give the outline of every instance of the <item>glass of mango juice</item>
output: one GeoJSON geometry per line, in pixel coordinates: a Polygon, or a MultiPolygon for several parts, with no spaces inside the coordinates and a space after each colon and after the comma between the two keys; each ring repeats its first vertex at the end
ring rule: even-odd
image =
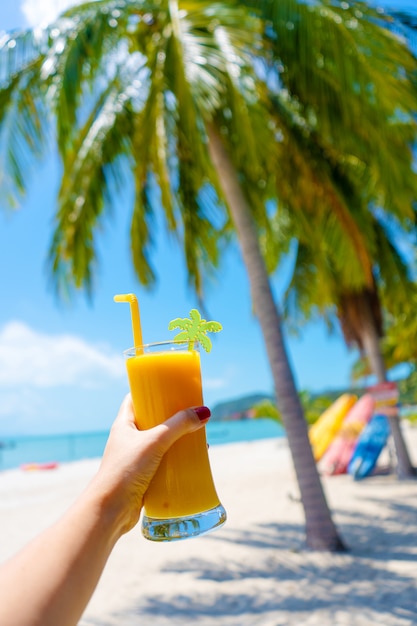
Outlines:
{"type": "MultiPolygon", "coordinates": [[[[195,432],[184,436],[167,451],[144,497],[144,513],[142,519],[142,533],[147,539],[155,541],[172,541],[200,535],[220,527],[226,520],[226,513],[216,492],[209,461],[205,427],[195,432]]],[[[203,405],[199,343],[175,340],[133,347],[125,352],[128,378],[138,429],[148,429],[164,421],[182,409],[203,405]]]]}

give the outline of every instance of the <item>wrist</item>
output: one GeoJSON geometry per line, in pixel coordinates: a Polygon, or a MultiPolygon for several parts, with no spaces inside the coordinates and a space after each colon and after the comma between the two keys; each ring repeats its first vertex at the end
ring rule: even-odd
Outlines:
{"type": "Polygon", "coordinates": [[[128,503],[125,498],[120,495],[120,488],[112,485],[108,481],[102,480],[98,474],[92,481],[88,487],[85,495],[94,503],[100,523],[101,528],[106,530],[113,539],[114,543],[124,534],[133,528],[139,519],[142,503],[128,503]]]}

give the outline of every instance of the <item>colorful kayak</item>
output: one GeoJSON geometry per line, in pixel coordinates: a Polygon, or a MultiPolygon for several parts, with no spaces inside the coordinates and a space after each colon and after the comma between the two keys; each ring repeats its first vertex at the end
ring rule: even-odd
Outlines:
{"type": "Polygon", "coordinates": [[[322,414],[309,430],[309,437],[315,460],[319,461],[322,457],[338,432],[342,424],[345,417],[357,400],[356,395],[346,393],[342,395],[328,408],[322,414]]]}
{"type": "Polygon", "coordinates": [[[328,475],[335,475],[347,473],[347,469],[360,434],[371,418],[375,408],[375,400],[371,394],[366,393],[354,404],[345,417],[338,433],[326,451],[320,462],[319,469],[321,473],[328,475]]]}
{"type": "Polygon", "coordinates": [[[386,444],[390,433],[390,428],[388,418],[382,414],[375,414],[360,435],[348,467],[348,473],[353,476],[355,480],[360,480],[370,475],[375,467],[379,456],[386,444]]]}

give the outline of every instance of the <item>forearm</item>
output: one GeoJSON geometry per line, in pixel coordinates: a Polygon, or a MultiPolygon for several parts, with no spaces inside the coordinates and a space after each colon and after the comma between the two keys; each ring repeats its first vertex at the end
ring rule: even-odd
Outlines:
{"type": "Polygon", "coordinates": [[[111,551],[123,531],[116,513],[109,508],[103,498],[97,495],[97,490],[90,486],[70,510],[53,526],[39,536],[29,544],[13,559],[0,567],[0,625],[6,626],[73,626],[78,622],[96,586],[111,551]]]}

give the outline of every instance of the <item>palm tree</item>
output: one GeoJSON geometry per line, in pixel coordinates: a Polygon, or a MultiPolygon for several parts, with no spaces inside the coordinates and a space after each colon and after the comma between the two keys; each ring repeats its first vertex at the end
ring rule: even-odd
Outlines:
{"type": "Polygon", "coordinates": [[[358,142],[362,150],[377,158],[381,145],[362,126],[374,123],[377,107],[369,105],[369,70],[355,38],[372,41],[385,52],[372,69],[389,99],[392,91],[408,102],[411,94],[406,81],[411,67],[405,48],[376,23],[377,15],[359,3],[334,8],[330,3],[253,2],[248,11],[242,4],[178,1],[100,0],[76,6],[43,31],[14,34],[3,42],[1,71],[0,122],[9,157],[4,167],[14,188],[25,189],[27,149],[36,155],[43,150],[50,114],[56,122],[54,134],[62,163],[62,178],[55,229],[50,251],[51,268],[58,288],[93,288],[96,237],[104,214],[110,209],[129,172],[135,188],[131,232],[132,261],[139,280],[148,285],[155,278],[150,259],[154,215],[162,206],[168,229],[175,233],[184,251],[191,283],[202,294],[202,269],[218,264],[223,238],[218,236],[235,228],[250,281],[254,308],[262,329],[303,502],[308,546],[317,549],[340,550],[344,547],[331,517],[309,444],[307,428],[287,354],[278,307],[274,299],[259,235],[269,231],[268,201],[279,199],[302,220],[330,206],[337,216],[334,229],[344,249],[353,253],[360,276],[365,268],[366,248],[356,223],[328,180],[317,177],[304,153],[303,142],[315,134],[328,137],[329,152],[341,141],[338,156],[358,142]],[[387,59],[399,72],[387,79],[385,63],[387,59]],[[358,23],[357,4],[363,8],[360,30],[353,26],[358,23]],[[266,22],[255,9],[272,11],[266,22]],[[299,173],[299,185],[294,185],[294,171],[299,173]],[[363,121],[351,113],[361,109],[363,121]],[[344,43],[348,42],[351,54],[345,55],[344,43]]]}
{"type": "MultiPolygon", "coordinates": [[[[380,341],[384,335],[382,316],[382,309],[379,303],[378,291],[376,285],[373,290],[364,290],[360,292],[346,292],[341,294],[339,309],[339,318],[341,322],[344,335],[347,341],[359,347],[360,351],[365,354],[379,383],[387,382],[387,372],[381,348],[380,341]]],[[[396,454],[397,474],[399,478],[409,478],[415,476],[416,472],[412,465],[405,441],[402,434],[398,416],[394,415],[388,416],[396,454]]],[[[397,293],[391,292],[391,297],[395,298],[397,293]]],[[[413,285],[407,293],[411,293],[413,285]]]]}
{"type": "Polygon", "coordinates": [[[149,284],[155,278],[148,258],[156,204],[154,189],[158,189],[168,228],[176,234],[183,247],[189,274],[197,293],[201,293],[201,268],[218,263],[219,230],[228,227],[229,217],[219,210],[222,199],[233,205],[232,214],[239,213],[239,205],[224,192],[215,175],[223,182],[228,180],[217,161],[225,157],[232,184],[238,184],[239,177],[258,192],[250,207],[245,191],[241,191],[241,212],[250,225],[243,247],[255,246],[255,258],[247,258],[268,288],[266,292],[250,272],[255,286],[254,298],[267,297],[273,316],[269,323],[273,333],[268,349],[274,356],[276,387],[288,415],[287,428],[306,514],[307,542],[312,548],[339,549],[343,545],[334,526],[313,461],[306,428],[281,333],[279,316],[275,307],[259,245],[253,209],[264,219],[266,200],[270,194],[274,171],[268,155],[274,147],[274,127],[264,122],[270,118],[265,99],[266,81],[258,80],[253,59],[262,48],[263,22],[240,7],[201,2],[181,5],[173,1],[162,3],[100,0],[78,6],[49,26],[38,41],[35,32],[12,36],[2,49],[7,81],[0,95],[2,129],[6,135],[12,120],[15,124],[13,137],[7,142],[11,179],[22,189],[25,179],[19,146],[42,148],[46,111],[52,111],[57,122],[55,133],[63,170],[56,224],[50,252],[51,264],[58,289],[69,286],[92,288],[95,233],[103,213],[111,205],[129,167],[135,186],[131,233],[132,261],[140,282],[149,284]],[[221,134],[233,145],[233,158],[227,157],[221,134]]]}

